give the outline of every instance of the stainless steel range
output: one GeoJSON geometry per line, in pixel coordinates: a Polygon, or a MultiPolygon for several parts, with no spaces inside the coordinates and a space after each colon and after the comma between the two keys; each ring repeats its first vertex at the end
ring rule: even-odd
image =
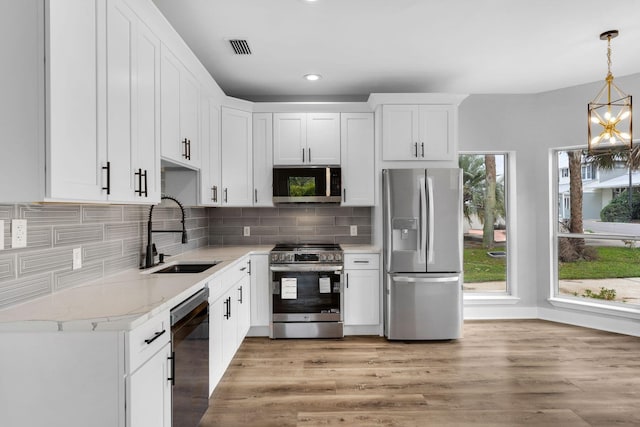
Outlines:
{"type": "Polygon", "coordinates": [[[271,280],[272,284],[270,338],[343,338],[343,287],[342,283],[343,259],[343,252],[339,245],[331,244],[277,244],[271,252],[270,261],[271,280]]]}

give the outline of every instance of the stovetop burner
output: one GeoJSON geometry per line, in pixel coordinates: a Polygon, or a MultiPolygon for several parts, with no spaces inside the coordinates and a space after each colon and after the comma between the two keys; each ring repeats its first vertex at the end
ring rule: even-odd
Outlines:
{"type": "Polygon", "coordinates": [[[341,248],[338,244],[328,243],[296,243],[292,244],[278,244],[271,250],[271,264],[286,264],[307,263],[328,264],[333,265],[342,263],[343,259],[343,252],[341,248]]]}
{"type": "Polygon", "coordinates": [[[342,251],[340,245],[331,243],[280,243],[275,245],[273,249],[275,251],[298,251],[302,250],[329,251],[342,251]]]}

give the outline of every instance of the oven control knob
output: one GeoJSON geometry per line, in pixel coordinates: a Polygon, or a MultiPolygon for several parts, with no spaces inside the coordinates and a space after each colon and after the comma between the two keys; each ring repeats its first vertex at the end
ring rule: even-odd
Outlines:
{"type": "Polygon", "coordinates": [[[336,253],[335,256],[335,260],[337,261],[341,261],[342,257],[342,255],[338,253],[336,253]]]}
{"type": "Polygon", "coordinates": [[[332,255],[334,254],[327,254],[326,256],[326,260],[329,261],[333,261],[334,256],[332,255]]]}

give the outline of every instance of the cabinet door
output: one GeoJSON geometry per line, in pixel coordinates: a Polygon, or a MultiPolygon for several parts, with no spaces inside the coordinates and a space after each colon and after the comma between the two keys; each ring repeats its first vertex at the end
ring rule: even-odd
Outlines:
{"type": "Polygon", "coordinates": [[[199,127],[200,89],[194,77],[182,66],[181,71],[180,82],[180,128],[181,140],[186,138],[188,142],[186,149],[186,153],[183,153],[182,160],[194,167],[198,167],[200,163],[200,131],[199,127]]]}
{"type": "Polygon", "coordinates": [[[307,122],[305,113],[274,113],[273,120],[273,161],[274,165],[300,165],[308,161],[306,150],[307,146],[307,122]]]}
{"type": "Polygon", "coordinates": [[[160,56],[161,46],[158,37],[143,23],[139,21],[137,36],[136,74],[135,94],[135,144],[133,150],[133,162],[134,174],[140,171],[145,175],[141,177],[135,177],[134,187],[139,191],[144,190],[142,194],[136,193],[137,200],[141,203],[159,203],[161,194],[160,145],[160,56]]]}
{"type": "Polygon", "coordinates": [[[251,287],[249,274],[245,274],[245,276],[236,284],[238,321],[237,326],[237,332],[236,349],[239,347],[247,334],[251,325],[251,287]]]}
{"type": "Polygon", "coordinates": [[[341,156],[343,192],[342,206],[373,206],[375,194],[374,143],[374,122],[372,113],[342,113],[341,118],[341,156]]]}
{"type": "Polygon", "coordinates": [[[382,156],[384,161],[405,160],[414,160],[421,159],[421,150],[419,146],[419,107],[416,105],[384,105],[382,116],[382,137],[383,151],[382,156]]]}
{"type": "Polygon", "coordinates": [[[181,65],[176,57],[163,44],[161,52],[161,152],[162,156],[175,161],[182,161],[183,146],[181,137],[180,126],[180,71],[181,65]]]}
{"type": "Polygon", "coordinates": [[[220,171],[221,167],[220,160],[220,107],[214,99],[206,98],[202,104],[201,117],[202,117],[201,136],[200,193],[199,204],[207,206],[220,206],[220,171]]]}
{"type": "Polygon", "coordinates": [[[455,138],[453,134],[454,130],[453,115],[456,107],[422,105],[420,108],[419,137],[421,149],[424,142],[424,153],[422,157],[426,160],[455,160],[455,149],[454,144],[455,138]]]}
{"type": "Polygon", "coordinates": [[[273,157],[272,153],[273,145],[273,122],[271,113],[253,113],[253,173],[254,193],[253,206],[273,206],[272,195],[273,197],[273,189],[272,185],[273,175],[272,171],[273,165],[273,157]]]}
{"type": "Polygon", "coordinates": [[[309,113],[307,116],[307,152],[306,163],[313,165],[340,165],[340,113],[309,113]]]}
{"type": "Polygon", "coordinates": [[[115,201],[135,201],[134,185],[135,181],[132,151],[135,144],[134,139],[134,104],[136,53],[136,43],[137,19],[134,13],[121,1],[116,1],[107,2],[107,60],[106,64],[107,68],[106,76],[107,86],[106,108],[107,120],[107,157],[110,164],[110,189],[108,199],[115,201]]]}
{"type": "Polygon", "coordinates": [[[210,377],[209,382],[209,393],[211,394],[222,377],[226,368],[223,362],[223,327],[226,321],[226,297],[221,297],[214,301],[210,300],[209,347],[209,373],[210,377]]]}
{"type": "Polygon", "coordinates": [[[262,327],[269,326],[270,321],[269,314],[270,285],[269,254],[251,255],[250,276],[251,274],[251,326],[262,327]]]}
{"type": "Polygon", "coordinates": [[[99,93],[104,97],[104,71],[98,71],[105,52],[99,52],[99,33],[103,28],[105,20],[96,0],[69,0],[63,3],[56,2],[48,4],[49,29],[46,62],[47,80],[49,84],[47,113],[47,170],[48,174],[47,193],[49,198],[89,201],[106,200],[106,193],[101,188],[106,185],[106,173],[101,168],[106,166],[106,155],[103,137],[98,134],[98,112],[99,93]]]}
{"type": "Polygon", "coordinates": [[[127,418],[127,427],[171,427],[171,384],[169,380],[171,367],[168,359],[171,355],[171,343],[167,343],[163,348],[137,370],[127,378],[127,393],[128,401],[126,406],[127,418]]]}
{"type": "Polygon", "coordinates": [[[224,107],[222,107],[221,133],[222,159],[222,206],[252,206],[253,200],[252,157],[252,117],[251,113],[224,107]]]}
{"type": "Polygon", "coordinates": [[[223,372],[232,360],[237,348],[238,325],[239,319],[238,308],[237,289],[233,287],[225,294],[223,306],[226,311],[222,327],[221,339],[222,353],[222,360],[223,372]]]}
{"type": "Polygon", "coordinates": [[[345,270],[345,285],[344,318],[345,325],[375,325],[379,324],[380,301],[379,270],[345,270]]]}

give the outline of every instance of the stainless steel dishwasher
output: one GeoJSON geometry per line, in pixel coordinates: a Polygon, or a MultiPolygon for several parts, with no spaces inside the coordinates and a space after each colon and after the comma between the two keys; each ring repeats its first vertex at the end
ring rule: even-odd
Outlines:
{"type": "Polygon", "coordinates": [[[172,356],[172,371],[171,380],[173,385],[172,392],[172,427],[196,427],[208,407],[209,357],[209,306],[208,302],[209,288],[204,288],[171,310],[172,356]]]}

